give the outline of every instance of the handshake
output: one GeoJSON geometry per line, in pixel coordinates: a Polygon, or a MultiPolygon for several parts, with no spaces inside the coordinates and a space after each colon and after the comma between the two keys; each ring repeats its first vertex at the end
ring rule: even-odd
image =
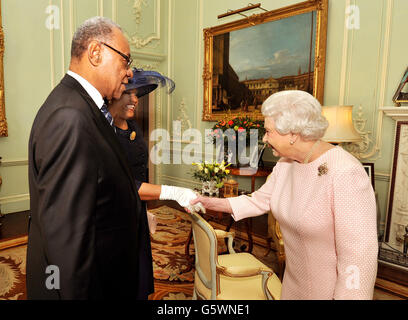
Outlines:
{"type": "Polygon", "coordinates": [[[172,186],[162,185],[161,187],[161,191],[159,199],[162,200],[174,200],[176,201],[189,212],[200,212],[206,213],[205,209],[201,202],[196,203],[191,205],[190,202],[198,197],[198,196],[193,190],[186,188],[172,186]]]}

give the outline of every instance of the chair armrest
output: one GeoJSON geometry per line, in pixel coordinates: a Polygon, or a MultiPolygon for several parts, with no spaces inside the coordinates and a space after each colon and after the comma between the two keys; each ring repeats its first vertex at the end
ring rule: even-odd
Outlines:
{"type": "Polygon", "coordinates": [[[220,274],[231,277],[249,277],[258,275],[266,273],[268,274],[268,276],[273,274],[273,272],[271,269],[267,269],[259,267],[236,266],[234,266],[226,267],[222,266],[217,266],[217,270],[220,274]]]}
{"type": "Polygon", "coordinates": [[[234,249],[233,248],[233,241],[235,233],[233,232],[227,232],[222,230],[216,229],[214,229],[217,239],[223,239],[228,238],[228,250],[230,254],[236,253],[234,249]]]}
{"type": "Polygon", "coordinates": [[[272,277],[274,274],[273,270],[265,268],[259,267],[253,267],[233,266],[229,267],[217,266],[217,273],[230,277],[236,277],[234,278],[243,277],[249,277],[253,276],[262,275],[261,281],[262,288],[264,293],[268,300],[273,300],[280,299],[280,293],[276,294],[276,292],[272,293],[268,286],[268,281],[274,281],[270,284],[275,287],[275,292],[276,289],[281,290],[281,283],[277,277],[276,280],[272,277]]]}
{"type": "Polygon", "coordinates": [[[235,235],[235,233],[233,232],[227,232],[222,230],[216,229],[214,229],[214,230],[216,234],[217,238],[226,238],[230,236],[234,237],[235,235]]]}

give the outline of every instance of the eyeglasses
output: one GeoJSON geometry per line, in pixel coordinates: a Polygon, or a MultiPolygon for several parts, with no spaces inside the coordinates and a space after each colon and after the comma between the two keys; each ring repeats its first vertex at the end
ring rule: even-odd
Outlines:
{"type": "Polygon", "coordinates": [[[134,60],[130,57],[109,45],[104,42],[99,42],[106,46],[120,55],[126,60],[127,64],[127,68],[129,68],[133,61],[134,60]]]}

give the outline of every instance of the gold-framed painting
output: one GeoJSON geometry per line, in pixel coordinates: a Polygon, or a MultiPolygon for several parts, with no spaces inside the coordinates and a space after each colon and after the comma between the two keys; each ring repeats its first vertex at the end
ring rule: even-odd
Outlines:
{"type": "Polygon", "coordinates": [[[0,136],[8,136],[8,131],[6,118],[5,113],[5,105],[4,84],[4,69],[3,65],[4,49],[4,34],[2,26],[2,21],[1,14],[2,16],[1,7],[1,2],[0,4],[0,136]]]}
{"type": "Polygon", "coordinates": [[[264,100],[275,92],[286,90],[302,90],[312,93],[323,105],[326,46],[328,0],[310,0],[293,5],[259,14],[255,14],[246,18],[214,27],[204,29],[203,112],[203,121],[216,121],[235,116],[249,116],[254,119],[263,119],[261,112],[261,106],[264,100]]]}
{"type": "Polygon", "coordinates": [[[398,107],[401,106],[401,103],[405,103],[404,104],[408,103],[408,66],[404,73],[403,77],[393,97],[393,101],[398,107]]]}

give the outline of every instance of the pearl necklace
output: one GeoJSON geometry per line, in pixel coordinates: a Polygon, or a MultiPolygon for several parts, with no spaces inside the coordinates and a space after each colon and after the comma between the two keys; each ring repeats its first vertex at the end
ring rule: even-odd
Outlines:
{"type": "Polygon", "coordinates": [[[317,140],[313,145],[309,151],[306,155],[304,160],[303,163],[306,164],[308,163],[310,158],[312,155],[314,151],[318,146],[319,145],[321,140],[317,140]]]}

